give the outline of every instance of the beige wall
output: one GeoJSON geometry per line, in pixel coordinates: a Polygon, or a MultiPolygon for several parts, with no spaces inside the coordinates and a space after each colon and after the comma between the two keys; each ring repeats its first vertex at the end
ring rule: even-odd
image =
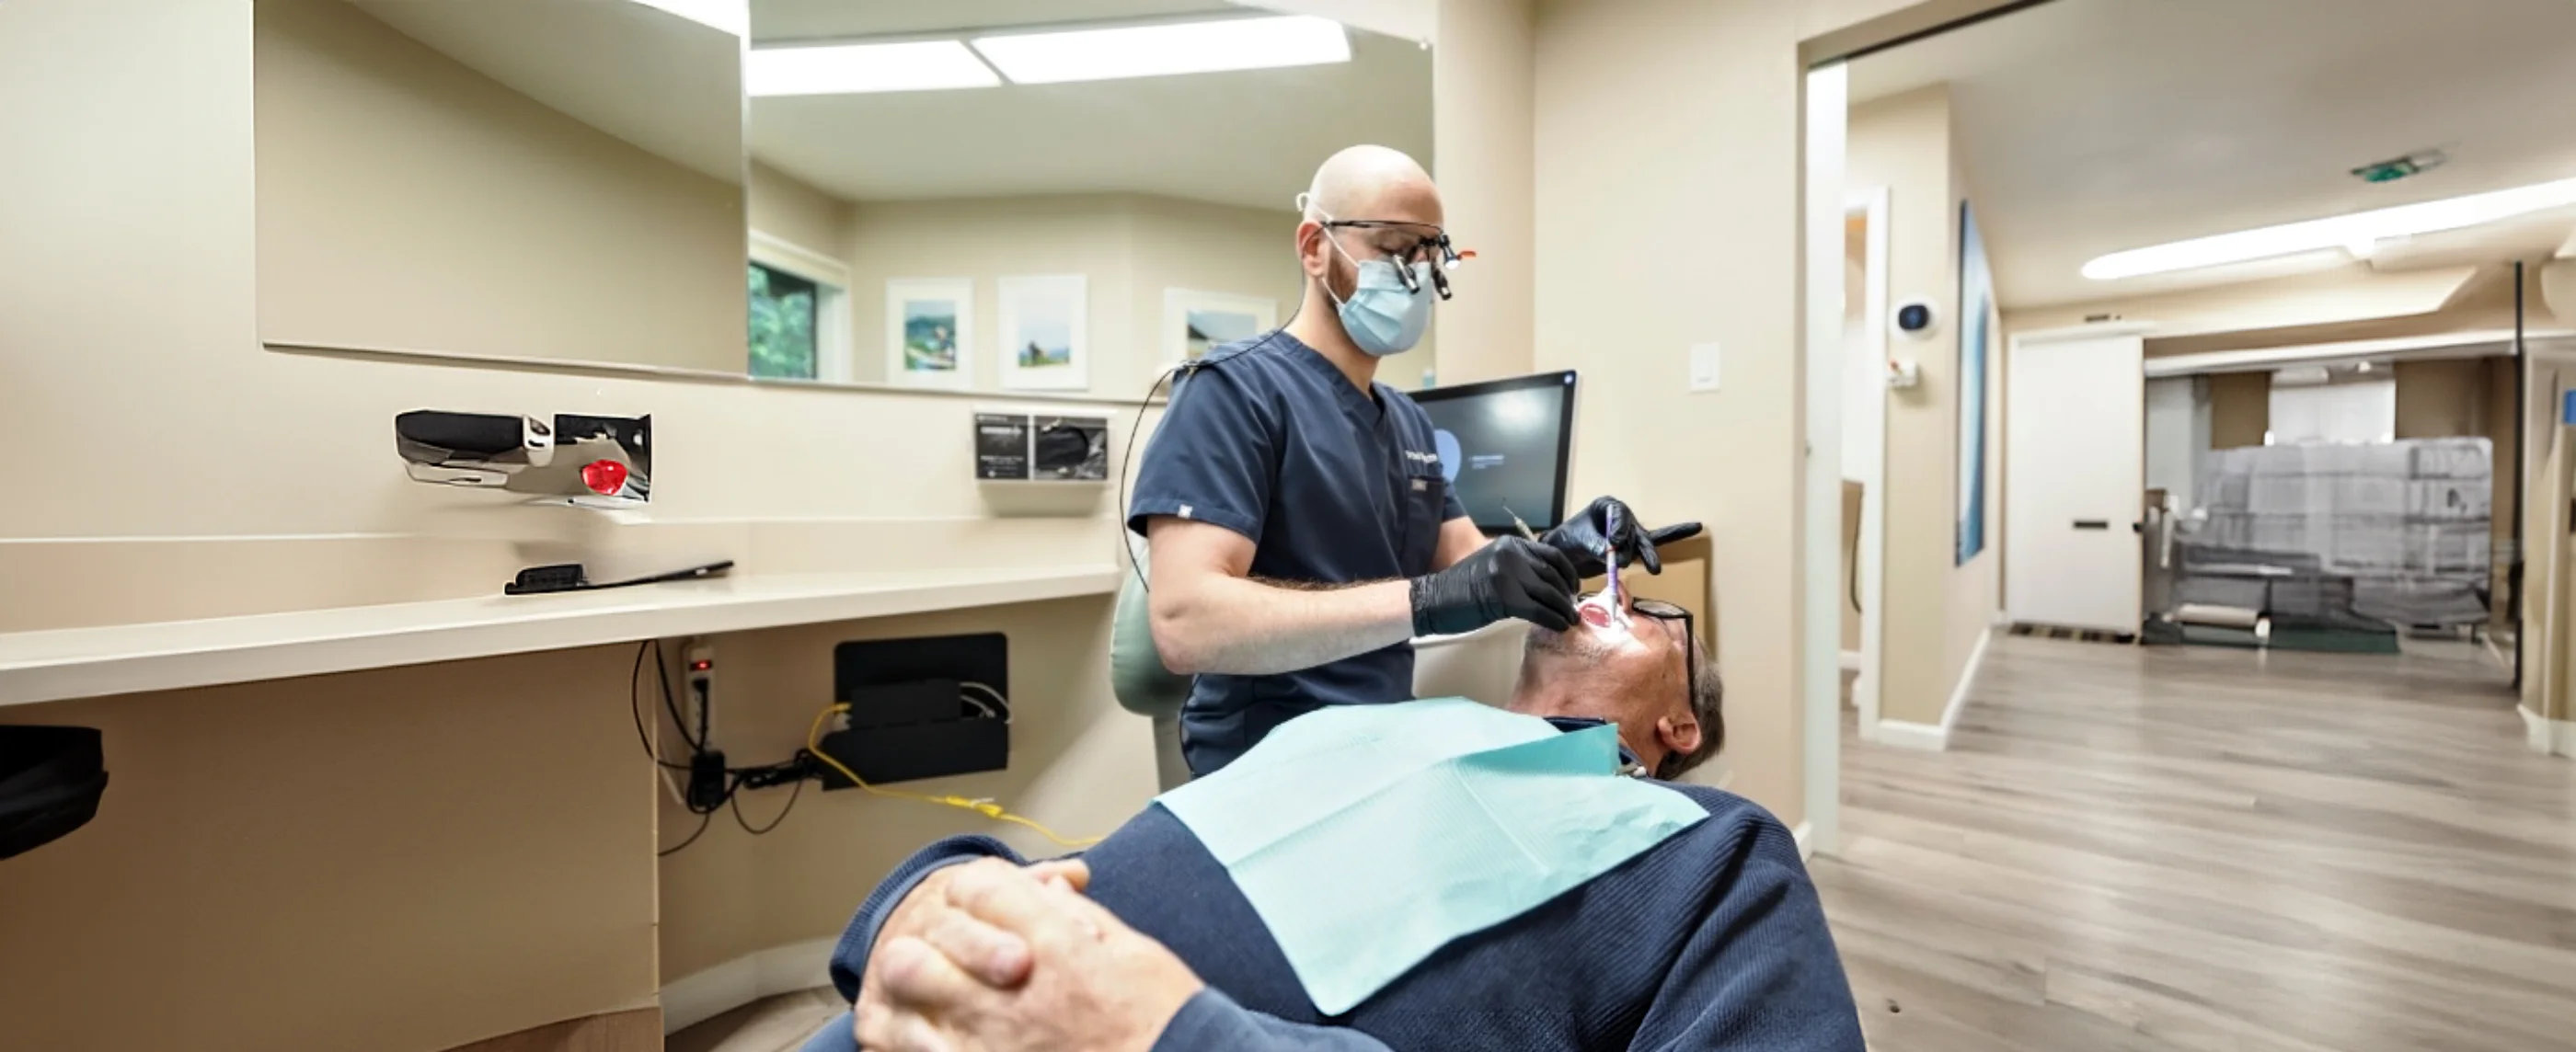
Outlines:
{"type": "Polygon", "coordinates": [[[2572,592],[2576,592],[2576,582],[2569,579],[2571,566],[2569,507],[2572,471],[2570,429],[2558,424],[2561,393],[2576,386],[2576,346],[2559,346],[2543,351],[2535,346],[2526,383],[2525,434],[2531,461],[2528,501],[2523,508],[2526,597],[2519,643],[2523,664],[2521,706],[2539,717],[2560,720],[2576,718],[2576,707],[2569,698],[2570,641],[2572,592]]]}
{"type": "MultiPolygon", "coordinates": [[[[0,141],[11,143],[0,220],[0,432],[14,488],[40,498],[0,501],[0,593],[14,614],[28,598],[90,587],[102,567],[123,587],[154,587],[195,612],[489,593],[532,554],[677,547],[744,535],[743,523],[790,520],[809,537],[763,546],[770,567],[836,560],[843,569],[1108,561],[1117,549],[1109,496],[1074,516],[1006,520],[972,482],[968,399],[777,388],[278,354],[260,349],[251,6],[226,0],[0,3],[0,141]],[[504,411],[654,413],[659,439],[651,526],[503,503],[493,495],[407,482],[389,445],[390,417],[423,406],[504,411]],[[153,289],[153,309],[101,309],[137,287],[153,289]],[[245,554],[272,573],[235,572],[227,557],[245,554]]],[[[0,911],[0,1015],[33,1047],[68,1050],[152,1047],[433,1049],[548,1022],[649,1004],[657,991],[653,783],[626,721],[626,649],[611,649],[5,710],[6,720],[102,724],[116,781],[97,824],[0,869],[0,901],[45,907],[0,911]],[[136,1008],[137,960],[187,976],[136,1008]]],[[[1081,827],[1141,805],[1153,770],[1145,722],[1110,712],[1100,676],[1071,674],[1048,704],[1069,723],[1026,738],[1006,782],[1020,811],[1081,827]]],[[[801,870],[752,851],[734,858],[765,895],[810,904],[791,924],[800,939],[831,934],[826,896],[851,906],[883,867],[801,870]]],[[[939,619],[1005,627],[1032,656],[1096,647],[1106,609],[1074,603],[939,619]]],[[[739,341],[741,244],[732,227],[718,285],[603,304],[598,321],[672,325],[724,299],[739,341]]],[[[769,734],[745,717],[743,759],[779,759],[802,735],[769,734]]],[[[990,826],[963,812],[900,829],[904,843],[990,826]]],[[[850,805],[825,799],[815,838],[850,805]]],[[[683,918],[700,905],[666,894],[661,908],[683,918]]]]}
{"type": "MultiPolygon", "coordinates": [[[[1279,323],[1294,311],[1302,284],[1294,253],[1295,214],[1138,195],[1075,195],[902,202],[842,202],[779,171],[755,167],[752,194],[753,228],[827,255],[849,266],[853,380],[871,383],[886,381],[885,286],[891,278],[968,278],[975,286],[974,370],[977,389],[1000,388],[999,278],[1008,275],[1081,274],[1086,276],[1091,395],[1140,398],[1167,363],[1163,328],[1165,291],[1175,288],[1273,299],[1279,323]],[[837,234],[824,226],[838,218],[837,234]]],[[[1428,341],[1422,349],[1387,359],[1379,378],[1401,389],[1416,388],[1432,354],[1428,341]]]]}
{"type": "Polygon", "coordinates": [[[2484,435],[2486,431],[2486,412],[2490,402],[2487,381],[2487,362],[2479,358],[2394,362],[2395,403],[2394,436],[2399,439],[2484,435]]]}
{"type": "Polygon", "coordinates": [[[652,781],[621,703],[631,649],[594,648],[404,670],[0,709],[0,722],[82,724],[104,730],[111,781],[97,819],[63,839],[0,866],[0,1007],[13,1049],[71,1052],[171,1048],[257,1052],[330,1049],[435,1050],[565,1018],[649,1003],[655,981],[652,781]]]}
{"type": "Polygon", "coordinates": [[[1537,5],[1534,41],[1535,368],[1585,368],[1589,411],[1578,420],[1574,489],[1581,493],[1617,492],[1650,518],[1704,520],[1712,534],[1711,595],[1720,616],[1718,655],[1729,679],[1730,759],[1736,788],[1794,824],[1805,817],[1801,687],[1801,383],[1799,329],[1801,80],[1803,42],[1826,37],[1847,48],[1888,39],[1925,17],[1952,18],[1999,5],[1996,0],[1546,0],[1537,5]],[[1689,345],[1712,340],[1723,348],[1723,388],[1694,395],[1681,381],[1689,345]]]}
{"type": "MultiPolygon", "coordinates": [[[[1912,389],[1889,393],[1886,422],[1887,492],[1881,718],[1936,725],[1993,613],[2001,540],[1993,530],[2001,493],[1989,489],[1987,547],[1964,567],[1955,563],[1960,407],[1959,341],[1965,326],[1952,318],[1931,339],[1891,348],[1891,353],[1916,359],[1923,381],[1912,389]]],[[[1847,178],[1851,185],[1889,188],[1890,301],[1925,298],[1952,313],[1960,297],[1958,204],[1967,191],[1954,151],[1948,89],[1935,86],[1854,108],[1848,125],[1847,178]]],[[[1999,449],[2001,344],[1990,349],[1987,450],[1999,449]]],[[[1999,457],[1989,456],[1987,478],[2000,480],[1999,457]]]]}
{"type": "Polygon", "coordinates": [[[1798,4],[1634,0],[1608,3],[1543,2],[1536,12],[1534,104],[1535,288],[1544,292],[1534,314],[1534,367],[1584,369],[1588,411],[1578,415],[1573,487],[1578,494],[1618,493],[1650,521],[1703,520],[1712,536],[1711,591],[1721,618],[1717,654],[1729,680],[1729,748],[1736,788],[1795,824],[1804,816],[1799,641],[1800,442],[1797,295],[1798,4]],[[1689,345],[1712,340],[1726,357],[1722,390],[1692,395],[1682,382],[1689,345]]]}
{"type": "Polygon", "coordinates": [[[2269,398],[2271,374],[2267,372],[2218,373],[2210,376],[2211,449],[2222,449],[2263,445],[2269,426],[2269,398]]]}
{"type": "Polygon", "coordinates": [[[1275,298],[1281,321],[1294,306],[1299,279],[1293,252],[1294,214],[1126,196],[1081,196],[855,203],[846,252],[853,284],[854,376],[863,381],[882,381],[885,373],[885,281],[890,278],[965,277],[975,281],[977,386],[996,389],[1000,375],[998,278],[1006,275],[1085,274],[1087,281],[1091,393],[1141,398],[1162,366],[1162,299],[1165,286],[1275,298]]]}
{"type": "MultiPolygon", "coordinates": [[[[896,620],[807,627],[719,637],[718,745],[747,762],[781,760],[802,745],[817,709],[832,696],[831,649],[846,640],[1000,631],[1010,636],[1013,709],[1011,769],[1005,771],[903,784],[907,791],[990,798],[1073,839],[1108,833],[1157,791],[1153,750],[1144,719],[1126,714],[1096,684],[1107,681],[1108,596],[896,620]]],[[[823,794],[810,784],[782,824],[757,840],[721,814],[698,842],[661,861],[661,971],[667,982],[760,950],[837,934],[866,890],[897,862],[936,838],[970,831],[992,833],[1035,858],[1067,852],[1031,831],[936,805],[873,797],[854,789],[823,794]]],[[[660,837],[666,849],[685,839],[698,823],[660,792],[660,837]]],[[[742,813],[756,826],[766,825],[788,801],[788,789],[745,794],[742,813]]]]}
{"type": "MultiPolygon", "coordinates": [[[[963,528],[996,514],[964,476],[970,442],[958,398],[710,384],[266,354],[258,350],[250,8],[231,0],[89,0],[0,4],[0,136],[11,148],[0,230],[0,447],[46,452],[12,462],[13,484],[44,499],[0,502],[0,539],[61,538],[107,550],[106,538],[265,536],[280,551],[349,534],[396,554],[339,573],[383,574],[412,546],[511,536],[551,514],[492,508],[486,496],[407,483],[384,445],[388,416],[417,406],[654,413],[661,433],[654,516],[669,523],[794,519],[914,529],[909,565],[983,558],[963,528]],[[223,479],[223,499],[183,499],[134,478],[223,479]],[[157,310],[99,310],[96,304],[137,286],[158,290],[157,310]],[[868,456],[901,440],[906,457],[868,456]]],[[[0,975],[45,977],[0,987],[0,1019],[131,1013],[103,1048],[177,1043],[151,1027],[209,1019],[232,1028],[183,1036],[219,1048],[331,1047],[309,1029],[401,1035],[371,1047],[436,1049],[450,1039],[623,1008],[653,996],[651,908],[611,894],[543,912],[485,893],[469,818],[614,828],[655,793],[638,756],[626,787],[577,769],[506,784],[512,796],[447,813],[459,796],[503,785],[455,778],[485,765],[544,769],[488,731],[508,720],[572,721],[563,735],[531,731],[526,748],[602,760],[635,748],[623,721],[624,671],[613,650],[12,711],[11,719],[119,720],[108,749],[119,779],[100,826],[0,869],[0,902],[47,901],[55,888],[95,896],[73,930],[95,943],[6,941],[0,975]],[[293,870],[277,855],[249,869],[170,870],[160,840],[222,836],[187,815],[254,815],[280,798],[264,780],[228,782],[243,754],[318,730],[335,743],[428,736],[380,780],[332,755],[329,788],[276,815],[368,847],[396,832],[415,841],[389,848],[419,885],[289,883],[343,926],[323,947],[417,954],[469,932],[475,953],[542,961],[544,969],[446,967],[434,956],[408,987],[340,985],[380,977],[357,967],[315,981],[349,996],[324,1003],[240,969],[222,935],[152,922],[232,909],[239,885],[293,870]],[[230,1006],[212,1015],[137,1010],[133,946],[150,948],[230,1006]],[[305,688],[325,690],[348,723],[298,708],[305,688]],[[317,1024],[285,1004],[330,1012],[317,1024]]],[[[1534,366],[1590,370],[1577,488],[1631,497],[1645,515],[1708,521],[1722,661],[1728,665],[1734,786],[1794,823],[1801,819],[1797,479],[1797,120],[1801,37],[1881,16],[1980,6],[1956,0],[1635,1],[1543,3],[1534,30],[1534,273],[1534,366]],[[1690,396],[1674,381],[1687,343],[1714,339],[1729,355],[1723,391],[1690,396]],[[1722,252],[1646,253],[1637,245],[1729,245],[1722,252]]],[[[1013,801],[1023,812],[1067,822],[1135,807],[1131,786],[1039,778],[1013,801]]],[[[1019,534],[1013,556],[1088,561],[1115,547],[1106,509],[1019,534]]],[[[763,888],[810,878],[856,896],[881,875],[868,857],[823,874],[743,856],[733,877],[763,888]]],[[[51,545],[0,545],[9,591],[61,586],[51,545]]],[[[1087,724],[1057,757],[1146,749],[1144,731],[1113,717],[1087,724]]],[[[1101,613],[1068,603],[1015,643],[1042,652],[1050,631],[1094,639],[1101,613]]],[[[579,865],[519,873],[511,897],[598,885],[579,865]]],[[[1067,679],[1067,712],[1100,711],[1097,678],[1067,679]]],[[[801,905],[763,934],[809,930],[825,911],[801,905]]],[[[1473,167],[1442,166],[1452,194],[1481,176],[1473,167]]],[[[656,320],[692,304],[618,305],[656,320]]],[[[641,847],[604,851],[642,873],[641,847]]],[[[704,958],[725,948],[704,941],[673,950],[704,958]]],[[[1059,764],[1033,742],[1027,764],[1059,764]]]]}
{"type": "Polygon", "coordinates": [[[1458,297],[1438,307],[1439,326],[1432,336],[1441,384],[1460,384],[1535,372],[1532,345],[1536,267],[1532,185],[1533,17],[1531,0],[1444,0],[1438,4],[1439,46],[1434,50],[1435,134],[1434,165],[1443,185],[1448,224],[1460,248],[1477,253],[1454,277],[1458,297]]]}
{"type": "Polygon", "coordinates": [[[823,256],[836,259],[842,256],[851,218],[849,203],[756,160],[748,163],[749,182],[746,203],[749,228],[823,256]]]}
{"type": "Polygon", "coordinates": [[[636,148],[518,94],[339,2],[303,0],[256,4],[259,335],[272,340],[741,371],[745,352],[741,190],[636,148]]]}

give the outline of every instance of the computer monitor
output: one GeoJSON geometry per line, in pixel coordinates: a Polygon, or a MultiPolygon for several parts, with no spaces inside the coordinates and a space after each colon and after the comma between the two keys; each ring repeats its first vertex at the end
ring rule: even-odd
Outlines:
{"type": "Polygon", "coordinates": [[[1411,395],[1433,422],[1440,460],[1453,489],[1473,522],[1489,535],[1514,532],[1514,516],[1533,530],[1543,531],[1557,524],[1564,516],[1577,376],[1572,370],[1502,380],[1424,390],[1411,395]]]}

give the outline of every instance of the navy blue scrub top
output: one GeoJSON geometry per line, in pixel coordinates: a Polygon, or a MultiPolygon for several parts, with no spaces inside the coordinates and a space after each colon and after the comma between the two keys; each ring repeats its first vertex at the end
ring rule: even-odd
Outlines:
{"type": "MultiPolygon", "coordinates": [[[[1173,516],[1220,525],[1256,543],[1250,575],[1278,581],[1341,584],[1416,577],[1429,572],[1443,522],[1466,515],[1442,471],[1429,417],[1413,400],[1381,382],[1364,394],[1330,360],[1283,331],[1215,348],[1177,386],[1143,460],[1126,524],[1141,535],[1152,516],[1173,516]]],[[[1411,699],[1414,653],[1408,641],[1306,670],[1270,676],[1198,675],[1180,720],[1185,759],[1196,774],[1209,774],[1247,751],[1276,725],[1326,705],[1386,703],[1411,699]]]]}

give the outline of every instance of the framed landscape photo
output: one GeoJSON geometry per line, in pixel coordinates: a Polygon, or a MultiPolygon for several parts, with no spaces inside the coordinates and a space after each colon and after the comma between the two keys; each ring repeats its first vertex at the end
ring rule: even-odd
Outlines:
{"type": "Polygon", "coordinates": [[[1163,321],[1164,369],[1196,360],[1215,347],[1268,332],[1276,326],[1276,301],[1269,298],[1167,287],[1163,321]]]}
{"type": "Polygon", "coordinates": [[[1077,391],[1089,389],[1089,364],[1087,350],[1087,281],[1083,275],[1007,276],[999,279],[999,312],[1001,384],[1004,389],[1077,391]]]}
{"type": "Polygon", "coordinates": [[[892,279],[886,283],[886,374],[888,383],[965,391],[973,384],[973,281],[962,278],[892,279]]]}

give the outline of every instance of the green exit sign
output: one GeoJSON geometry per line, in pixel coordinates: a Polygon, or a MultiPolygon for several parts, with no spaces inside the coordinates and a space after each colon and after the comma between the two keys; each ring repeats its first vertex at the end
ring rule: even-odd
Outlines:
{"type": "Polygon", "coordinates": [[[2398,180],[2438,167],[2448,159],[2439,150],[2427,150],[2350,169],[2350,174],[2369,183],[2384,183],[2398,180]]]}

